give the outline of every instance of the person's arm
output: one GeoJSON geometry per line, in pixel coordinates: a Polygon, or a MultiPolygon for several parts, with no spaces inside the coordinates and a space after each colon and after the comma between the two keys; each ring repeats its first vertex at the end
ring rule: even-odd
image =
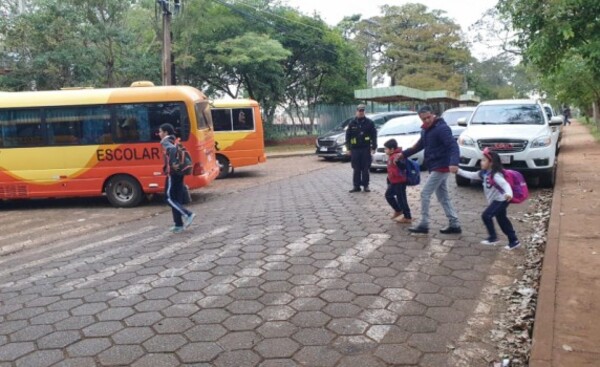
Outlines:
{"type": "Polygon", "coordinates": [[[377,149],[377,130],[373,121],[371,121],[371,147],[372,151],[376,151],[377,149]]]}
{"type": "Polygon", "coordinates": [[[424,149],[423,142],[423,134],[421,134],[421,138],[411,147],[403,151],[402,152],[402,156],[406,158],[407,158],[415,154],[424,149]]]}
{"type": "Polygon", "coordinates": [[[350,126],[352,123],[353,122],[349,122],[346,128],[345,135],[345,143],[347,151],[348,152],[350,152],[351,148],[350,139],[351,139],[351,135],[350,130],[351,132],[350,126]]]}
{"type": "Polygon", "coordinates": [[[456,173],[457,174],[463,177],[474,180],[478,180],[481,181],[482,178],[480,174],[480,171],[472,172],[463,170],[459,168],[456,173]]]}

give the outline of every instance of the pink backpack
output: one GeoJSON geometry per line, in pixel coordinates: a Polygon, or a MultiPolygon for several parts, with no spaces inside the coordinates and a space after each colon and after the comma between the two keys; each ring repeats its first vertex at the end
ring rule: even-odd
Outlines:
{"type": "MultiPolygon", "coordinates": [[[[513,170],[508,169],[504,169],[503,173],[504,177],[510,186],[513,192],[513,197],[509,203],[521,203],[527,199],[529,195],[529,193],[525,178],[523,176],[520,172],[513,170]]],[[[502,192],[503,191],[500,186],[493,181],[493,177],[490,176],[490,180],[493,185],[502,192]]]]}

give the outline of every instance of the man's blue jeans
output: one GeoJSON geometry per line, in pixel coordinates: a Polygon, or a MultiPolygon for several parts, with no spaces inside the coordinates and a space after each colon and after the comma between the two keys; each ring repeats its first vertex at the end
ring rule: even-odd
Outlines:
{"type": "Polygon", "coordinates": [[[447,185],[447,180],[451,173],[447,173],[431,171],[421,190],[421,218],[418,226],[422,228],[429,228],[429,210],[431,198],[434,192],[443,209],[451,227],[460,227],[460,223],[456,213],[451,202],[447,185]]]}

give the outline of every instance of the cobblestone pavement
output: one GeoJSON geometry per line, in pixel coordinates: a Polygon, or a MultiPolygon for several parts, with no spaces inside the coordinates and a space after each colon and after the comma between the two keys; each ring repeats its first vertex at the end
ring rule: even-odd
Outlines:
{"type": "MultiPolygon", "coordinates": [[[[446,366],[454,348],[472,326],[475,313],[489,314],[492,306],[482,307],[480,299],[497,260],[508,261],[500,248],[480,246],[485,231],[479,217],[485,201],[480,189],[450,187],[463,224],[463,235],[440,235],[437,230],[447,224],[438,203],[433,199],[431,233],[427,236],[409,236],[405,226],[392,222],[383,197],[385,174],[372,175],[372,193],[348,194],[351,173],[348,165],[332,164],[325,169],[309,170],[288,179],[268,182],[258,186],[231,190],[229,195],[216,195],[194,206],[199,215],[191,230],[177,235],[166,233],[171,215],[157,211],[130,221],[115,221],[106,226],[90,218],[87,233],[70,232],[78,220],[64,223],[63,236],[49,238],[44,245],[0,258],[0,366],[218,366],[236,367],[251,366],[446,366]]],[[[418,217],[418,189],[410,189],[410,201],[418,217]]],[[[5,221],[18,213],[14,210],[0,212],[0,220],[5,221]]],[[[295,170],[296,158],[287,158],[289,170],[295,170]]],[[[19,224],[19,231],[29,229],[32,220],[19,224]]],[[[517,218],[522,208],[515,206],[509,212],[517,218]]],[[[31,241],[45,237],[41,229],[31,241]]],[[[515,272],[505,263],[503,273],[515,272]]],[[[470,366],[488,366],[481,361],[470,366]]],[[[513,280],[504,275],[503,283],[513,280]]]]}

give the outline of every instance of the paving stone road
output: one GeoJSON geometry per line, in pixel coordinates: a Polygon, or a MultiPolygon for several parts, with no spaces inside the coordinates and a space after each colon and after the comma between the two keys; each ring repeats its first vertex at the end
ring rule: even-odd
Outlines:
{"type": "MultiPolygon", "coordinates": [[[[475,338],[472,328],[491,325],[477,321],[493,316],[497,306],[489,297],[489,288],[509,284],[518,274],[503,249],[478,245],[486,233],[479,217],[485,200],[479,187],[463,188],[450,187],[464,227],[461,235],[440,235],[437,230],[447,224],[438,203],[433,200],[430,236],[409,236],[405,226],[392,222],[383,195],[386,175],[373,174],[372,193],[348,194],[351,173],[348,165],[320,163],[318,169],[298,169],[302,162],[315,157],[286,158],[288,169],[298,172],[290,177],[232,189],[228,195],[214,195],[193,206],[200,215],[190,230],[178,235],[167,233],[170,217],[159,204],[131,210],[132,218],[102,222],[110,208],[77,208],[78,215],[87,218],[82,222],[66,208],[54,210],[46,204],[40,210],[56,223],[65,214],[64,223],[46,236],[38,216],[36,208],[22,210],[31,217],[11,224],[14,234],[0,234],[3,245],[11,241],[26,250],[0,257],[0,366],[214,366],[218,367],[271,366],[436,366],[457,365],[454,358],[461,342],[493,351],[493,346],[475,338]],[[33,229],[35,237],[24,238],[22,232],[33,229]],[[31,240],[35,247],[20,245],[31,240]]],[[[17,205],[0,212],[0,222],[22,214],[17,205]]],[[[409,197],[415,214],[419,216],[418,189],[411,187],[409,197]]],[[[514,205],[509,211],[517,219],[527,207],[514,205]]],[[[488,366],[483,360],[469,360],[468,366],[488,366]]],[[[118,218],[127,217],[128,210],[118,210],[118,218]]],[[[515,220],[521,232],[526,229],[515,220]]]]}

